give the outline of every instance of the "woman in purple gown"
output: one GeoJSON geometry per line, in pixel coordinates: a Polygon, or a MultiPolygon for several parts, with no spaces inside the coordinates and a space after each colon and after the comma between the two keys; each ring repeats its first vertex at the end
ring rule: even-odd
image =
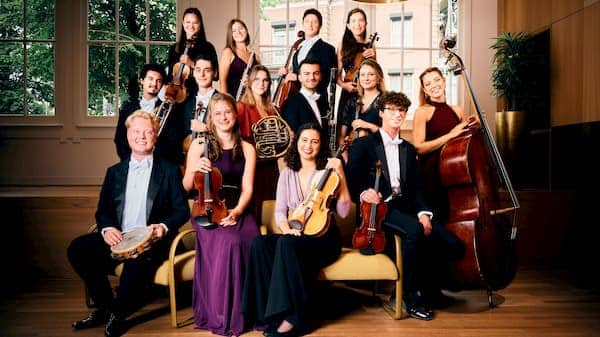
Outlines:
{"type": "Polygon", "coordinates": [[[244,318],[240,310],[244,278],[250,250],[251,241],[260,234],[254,217],[248,207],[252,197],[256,155],[252,145],[242,140],[237,122],[237,113],[235,101],[229,94],[216,93],[211,99],[207,124],[210,134],[208,158],[204,156],[204,137],[199,137],[193,141],[188,152],[186,169],[183,181],[184,186],[188,191],[194,188],[194,176],[196,172],[206,173],[217,167],[223,175],[223,187],[222,192],[227,208],[227,214],[214,229],[208,229],[192,217],[191,222],[197,232],[196,245],[196,259],[193,286],[193,309],[196,326],[224,336],[239,336],[244,330],[244,318]]]}

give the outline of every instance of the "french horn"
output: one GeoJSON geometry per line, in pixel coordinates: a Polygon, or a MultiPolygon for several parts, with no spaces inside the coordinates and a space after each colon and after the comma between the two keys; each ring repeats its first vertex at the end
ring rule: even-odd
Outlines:
{"type": "Polygon", "coordinates": [[[262,118],[252,125],[252,135],[255,145],[258,159],[269,159],[278,158],[284,156],[291,144],[291,128],[280,116],[274,115],[270,115],[262,118]]]}

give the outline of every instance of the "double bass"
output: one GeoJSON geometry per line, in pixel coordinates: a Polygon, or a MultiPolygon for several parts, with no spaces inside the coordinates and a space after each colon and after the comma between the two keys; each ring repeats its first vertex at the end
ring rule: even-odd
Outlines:
{"type": "MultiPolygon", "coordinates": [[[[285,81],[285,75],[279,76],[279,78],[276,90],[274,91],[272,102],[276,107],[281,108],[286,99],[290,96],[294,94],[300,90],[299,86],[297,81],[285,81]]],[[[291,61],[293,57],[298,50],[300,45],[305,39],[305,35],[304,31],[298,31],[297,36],[298,38],[291,47],[286,60],[285,67],[289,69],[291,64],[291,61]]]]}
{"type": "Polygon", "coordinates": [[[449,217],[445,227],[456,235],[465,245],[465,253],[461,259],[454,262],[450,267],[446,288],[452,290],[487,289],[489,307],[494,307],[492,292],[503,289],[511,283],[516,273],[516,257],[517,211],[520,206],[514,190],[486,120],[475,97],[471,83],[461,58],[451,50],[456,43],[453,39],[445,38],[440,43],[440,47],[448,52],[449,69],[456,75],[462,74],[480,123],[459,136],[447,142],[440,154],[439,172],[442,184],[448,191],[449,207],[449,217]],[[510,205],[506,204],[506,198],[502,198],[499,193],[502,186],[510,198],[510,205]]]}
{"type": "MultiPolygon", "coordinates": [[[[386,243],[385,234],[382,228],[382,223],[386,216],[387,212],[387,204],[382,200],[376,204],[373,203],[361,202],[360,207],[361,217],[362,221],[360,227],[356,229],[352,239],[353,248],[360,249],[361,254],[370,255],[383,252],[386,243]]],[[[379,159],[375,164],[376,170],[376,177],[374,187],[375,192],[378,192],[380,179],[382,170],[382,163],[379,159]]]]}

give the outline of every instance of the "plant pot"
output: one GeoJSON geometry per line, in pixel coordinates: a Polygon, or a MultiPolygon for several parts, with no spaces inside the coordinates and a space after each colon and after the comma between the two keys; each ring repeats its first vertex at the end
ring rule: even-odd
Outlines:
{"type": "Polygon", "coordinates": [[[513,178],[513,183],[519,186],[523,173],[524,164],[523,157],[524,152],[523,144],[526,134],[526,118],[524,111],[502,111],[496,113],[496,141],[500,154],[509,174],[513,178]]]}

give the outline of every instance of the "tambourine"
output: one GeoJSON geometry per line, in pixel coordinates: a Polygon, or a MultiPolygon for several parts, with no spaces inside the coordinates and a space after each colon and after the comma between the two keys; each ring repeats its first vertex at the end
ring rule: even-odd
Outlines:
{"type": "Polygon", "coordinates": [[[137,257],[144,252],[150,249],[152,244],[157,240],[153,235],[153,230],[149,227],[138,227],[129,232],[123,233],[123,240],[117,244],[111,247],[111,255],[113,259],[120,260],[132,259],[137,257]]]}

